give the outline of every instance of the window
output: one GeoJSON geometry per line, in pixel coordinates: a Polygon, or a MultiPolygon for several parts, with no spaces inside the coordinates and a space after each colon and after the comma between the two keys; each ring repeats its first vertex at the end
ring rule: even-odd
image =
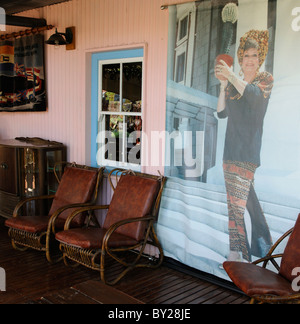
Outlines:
{"type": "Polygon", "coordinates": [[[97,165],[101,165],[111,167],[129,168],[135,170],[140,170],[141,164],[142,124],[143,98],[143,57],[130,57],[126,58],[127,54],[133,52],[143,54],[143,50],[122,51],[123,55],[118,55],[122,58],[97,60],[97,69],[98,73],[97,88],[97,104],[94,99],[94,102],[97,106],[98,119],[97,128],[97,148],[96,159],[97,165]]]}
{"type": "Polygon", "coordinates": [[[179,21],[178,33],[177,40],[177,46],[178,46],[184,42],[188,40],[189,32],[189,22],[190,24],[189,14],[185,16],[179,21]]]}
{"type": "Polygon", "coordinates": [[[175,81],[178,83],[184,84],[185,80],[186,62],[186,46],[182,46],[182,47],[181,51],[177,51],[176,54],[175,73],[175,81]],[[183,51],[182,53],[180,52],[183,51]]]}
{"type": "Polygon", "coordinates": [[[185,84],[186,74],[186,70],[187,50],[189,31],[189,14],[184,14],[182,18],[180,20],[179,18],[178,26],[177,39],[175,51],[175,82],[182,84],[185,84]]]}
{"type": "Polygon", "coordinates": [[[178,6],[176,16],[177,14],[177,25],[175,50],[174,73],[174,80],[175,82],[188,87],[191,87],[192,83],[193,67],[193,60],[195,40],[196,13],[196,3],[191,3],[184,6],[178,6]]]}

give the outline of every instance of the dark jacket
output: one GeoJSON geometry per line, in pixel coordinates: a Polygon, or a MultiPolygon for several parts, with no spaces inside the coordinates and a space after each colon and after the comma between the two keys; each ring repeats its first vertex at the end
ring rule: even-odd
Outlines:
{"type": "Polygon", "coordinates": [[[257,167],[261,165],[260,155],[262,143],[263,129],[264,119],[266,114],[274,80],[271,74],[264,72],[259,74],[253,81],[252,83],[247,85],[243,97],[239,94],[232,84],[229,84],[226,90],[226,106],[225,110],[218,114],[218,118],[228,118],[223,161],[230,161],[249,162],[255,164],[257,167]]]}

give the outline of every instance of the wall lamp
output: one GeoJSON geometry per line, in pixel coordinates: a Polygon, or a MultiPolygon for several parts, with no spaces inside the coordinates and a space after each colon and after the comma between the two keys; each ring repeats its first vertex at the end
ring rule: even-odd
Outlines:
{"type": "Polygon", "coordinates": [[[56,28],[56,33],[51,36],[50,37],[45,43],[49,45],[54,45],[56,49],[57,48],[60,46],[66,45],[66,50],[74,50],[75,48],[75,27],[68,27],[70,28],[66,28],[66,33],[59,33],[56,28]]]}

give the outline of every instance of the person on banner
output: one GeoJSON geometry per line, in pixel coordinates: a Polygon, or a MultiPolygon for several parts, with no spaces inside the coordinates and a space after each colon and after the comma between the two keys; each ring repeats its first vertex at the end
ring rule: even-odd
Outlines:
{"type": "Polygon", "coordinates": [[[242,37],[238,51],[238,57],[241,68],[240,76],[244,77],[240,79],[222,59],[215,67],[215,75],[220,80],[221,86],[217,111],[219,119],[228,118],[225,142],[223,164],[227,198],[229,222],[230,250],[228,261],[238,261],[251,262],[252,256],[263,257],[268,253],[272,243],[270,231],[265,217],[254,189],[254,178],[256,170],[261,164],[260,155],[261,151],[264,120],[267,110],[274,81],[273,76],[267,72],[259,72],[267,56],[269,35],[268,31],[251,30],[242,37]],[[251,216],[252,228],[251,248],[248,240],[244,217],[246,208],[251,216]]]}

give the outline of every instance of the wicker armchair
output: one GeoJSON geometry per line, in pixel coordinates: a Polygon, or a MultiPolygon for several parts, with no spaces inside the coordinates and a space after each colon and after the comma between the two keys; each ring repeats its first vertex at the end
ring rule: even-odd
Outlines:
{"type": "Polygon", "coordinates": [[[251,304],[259,303],[262,304],[266,303],[271,304],[286,304],[284,303],[296,304],[300,304],[299,282],[299,278],[297,279],[300,269],[300,214],[294,228],[289,231],[280,238],[272,248],[266,257],[259,260],[251,264],[247,263],[233,262],[224,262],[224,268],[236,286],[240,288],[245,294],[251,297],[251,304]],[[283,254],[274,254],[279,245],[290,235],[288,243],[283,254]],[[266,268],[270,261],[279,273],[277,274],[267,269],[266,268]],[[276,259],[281,258],[281,265],[279,266],[276,259]],[[256,265],[263,263],[262,268],[256,265]]]}
{"type": "Polygon", "coordinates": [[[157,220],[161,197],[166,178],[116,169],[109,174],[109,180],[114,192],[112,200],[109,206],[95,206],[81,209],[73,213],[66,222],[65,231],[56,234],[56,238],[60,243],[60,248],[63,253],[63,257],[66,265],[69,265],[70,261],[83,265],[94,270],[100,270],[101,280],[107,284],[112,285],[116,284],[129,271],[135,268],[140,267],[157,268],[163,263],[163,251],[155,232],[154,228],[154,224],[157,220]],[[104,223],[103,228],[92,227],[79,229],[69,229],[70,222],[81,212],[94,210],[109,209],[104,223]],[[105,258],[107,255],[123,265],[126,269],[114,280],[106,280],[105,273],[105,258]],[[159,249],[159,259],[154,262],[145,262],[146,258],[143,258],[144,253],[147,243],[159,249]],[[113,183],[112,179],[115,175],[119,180],[116,186],[113,183]],[[127,253],[132,250],[136,253],[127,253]]]}
{"type": "MultiPolygon", "coordinates": [[[[67,218],[79,207],[89,206],[95,204],[97,198],[99,185],[102,180],[104,168],[97,169],[79,165],[67,163],[62,163],[65,168],[64,172],[60,181],[55,168],[55,175],[59,183],[56,194],[47,196],[33,197],[25,199],[18,204],[15,209],[11,219],[6,220],[5,224],[9,229],[8,233],[12,241],[12,246],[17,250],[25,251],[29,248],[40,251],[44,251],[49,262],[54,262],[52,254],[55,243],[57,248],[56,255],[58,250],[57,242],[54,237],[57,230],[63,230],[67,218]],[[44,216],[28,215],[22,215],[23,206],[29,203],[42,201],[53,200],[49,214],[44,216]]],[[[72,222],[72,226],[77,227],[83,226],[85,219],[85,215],[81,214],[72,222]]]]}

